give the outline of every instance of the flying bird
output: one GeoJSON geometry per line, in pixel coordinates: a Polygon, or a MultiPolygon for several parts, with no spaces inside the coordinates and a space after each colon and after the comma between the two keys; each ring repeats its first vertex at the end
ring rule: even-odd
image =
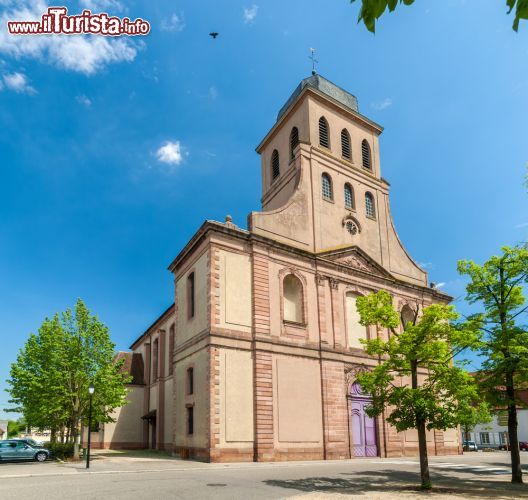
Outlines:
{"type": "Polygon", "coordinates": [[[216,39],[219,34],[218,32],[213,32],[209,33],[209,35],[210,36],[214,39],[216,39]]]}

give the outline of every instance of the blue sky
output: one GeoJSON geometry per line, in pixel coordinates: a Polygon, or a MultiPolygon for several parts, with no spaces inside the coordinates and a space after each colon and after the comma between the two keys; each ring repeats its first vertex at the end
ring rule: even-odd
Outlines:
{"type": "MultiPolygon", "coordinates": [[[[5,22],[16,9],[37,13],[45,2],[0,0],[0,306],[0,391],[19,348],[45,317],[73,305],[78,296],[109,326],[118,349],[125,349],[171,301],[174,283],[166,267],[205,219],[221,220],[229,213],[243,227],[248,213],[260,207],[260,163],[254,148],[273,124],[277,112],[300,80],[310,74],[309,47],[316,47],[319,73],[358,96],[360,111],[386,127],[381,139],[382,175],[392,183],[391,205],[397,229],[410,254],[428,269],[432,281],[445,283],[444,290],[460,298],[464,287],[455,270],[458,258],[486,259],[504,245],[524,240],[528,231],[527,195],[522,184],[527,161],[528,24],[522,22],[518,35],[511,30],[512,18],[501,1],[423,0],[381,19],[375,36],[356,23],[359,6],[346,1],[146,1],[88,0],[64,3],[74,12],[82,5],[109,6],[111,12],[149,20],[153,32],[140,39],[54,39],[14,41],[5,33],[5,22]],[[221,34],[215,41],[207,35],[213,29],[221,34]]],[[[0,392],[0,409],[9,397],[0,392]]]]}

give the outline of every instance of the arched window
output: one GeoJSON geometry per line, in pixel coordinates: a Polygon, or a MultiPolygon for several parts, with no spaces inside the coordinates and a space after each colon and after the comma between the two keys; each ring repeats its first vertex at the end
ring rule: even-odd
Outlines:
{"type": "Polygon", "coordinates": [[[322,116],[319,120],[319,142],[320,146],[327,148],[330,148],[329,137],[329,128],[327,120],[323,117],[322,116]]]}
{"type": "Polygon", "coordinates": [[[290,136],[290,159],[294,159],[294,151],[297,146],[299,143],[299,136],[298,129],[297,127],[293,127],[290,136]]]}
{"type": "Polygon", "coordinates": [[[367,217],[371,218],[375,218],[376,216],[374,200],[373,195],[369,192],[368,191],[365,195],[365,210],[367,217]]]}
{"type": "Polygon", "coordinates": [[[368,142],[365,138],[362,142],[362,162],[363,168],[371,170],[372,169],[371,158],[371,150],[368,142]]]}
{"type": "Polygon", "coordinates": [[[292,274],[288,274],[283,281],[283,316],[285,321],[300,323],[304,323],[304,311],[303,290],[303,286],[299,278],[292,274]]]}
{"type": "Polygon", "coordinates": [[[348,183],[345,183],[344,188],[344,195],[345,207],[349,209],[354,209],[354,199],[353,190],[352,186],[348,183]]]}
{"type": "Polygon", "coordinates": [[[333,199],[333,195],[332,182],[330,177],[328,174],[324,173],[323,175],[322,173],[322,193],[323,199],[329,200],[332,201],[333,199]]]}
{"type": "Polygon", "coordinates": [[[190,319],[195,316],[195,273],[193,272],[188,275],[187,281],[187,304],[188,318],[190,319]]]}
{"type": "Polygon", "coordinates": [[[360,316],[356,305],[357,295],[352,292],[348,292],[346,295],[346,316],[347,338],[347,344],[349,347],[360,348],[364,348],[359,339],[367,340],[367,328],[360,324],[360,316]]]}
{"type": "Polygon", "coordinates": [[[272,180],[272,181],[279,177],[280,173],[280,169],[279,154],[277,150],[274,150],[272,154],[271,160],[272,180]]]}
{"type": "Polygon", "coordinates": [[[351,145],[349,131],[348,133],[347,129],[343,129],[341,132],[341,139],[342,157],[347,160],[351,161],[351,145]]]}
{"type": "Polygon", "coordinates": [[[401,318],[402,325],[404,329],[406,328],[407,324],[412,323],[415,321],[415,313],[411,308],[410,306],[406,304],[403,307],[400,314],[401,318]]]}

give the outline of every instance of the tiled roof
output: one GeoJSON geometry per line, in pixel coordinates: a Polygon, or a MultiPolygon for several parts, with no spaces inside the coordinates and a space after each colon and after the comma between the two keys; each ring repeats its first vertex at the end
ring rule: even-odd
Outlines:
{"type": "Polygon", "coordinates": [[[144,367],[143,358],[140,353],[136,353],[120,351],[116,354],[115,360],[116,362],[124,359],[124,363],[121,368],[120,372],[132,376],[132,381],[128,384],[139,385],[144,385],[144,367]]]}
{"type": "Polygon", "coordinates": [[[313,75],[302,80],[301,82],[291,95],[284,106],[280,110],[277,117],[277,122],[281,118],[295,101],[305,87],[311,87],[328,96],[348,108],[357,113],[359,113],[358,102],[356,97],[318,74],[313,74],[313,75]]]}

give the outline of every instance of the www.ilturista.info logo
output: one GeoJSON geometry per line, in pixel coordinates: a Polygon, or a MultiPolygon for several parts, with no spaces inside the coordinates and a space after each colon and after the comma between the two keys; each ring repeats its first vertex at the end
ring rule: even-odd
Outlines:
{"type": "Polygon", "coordinates": [[[19,35],[68,34],[66,35],[89,34],[108,36],[130,36],[147,35],[150,31],[150,24],[139,17],[133,21],[126,17],[122,18],[110,16],[106,13],[93,13],[89,10],[83,10],[82,14],[69,16],[67,7],[49,7],[47,13],[43,14],[40,21],[7,21],[9,34],[19,35]]]}

